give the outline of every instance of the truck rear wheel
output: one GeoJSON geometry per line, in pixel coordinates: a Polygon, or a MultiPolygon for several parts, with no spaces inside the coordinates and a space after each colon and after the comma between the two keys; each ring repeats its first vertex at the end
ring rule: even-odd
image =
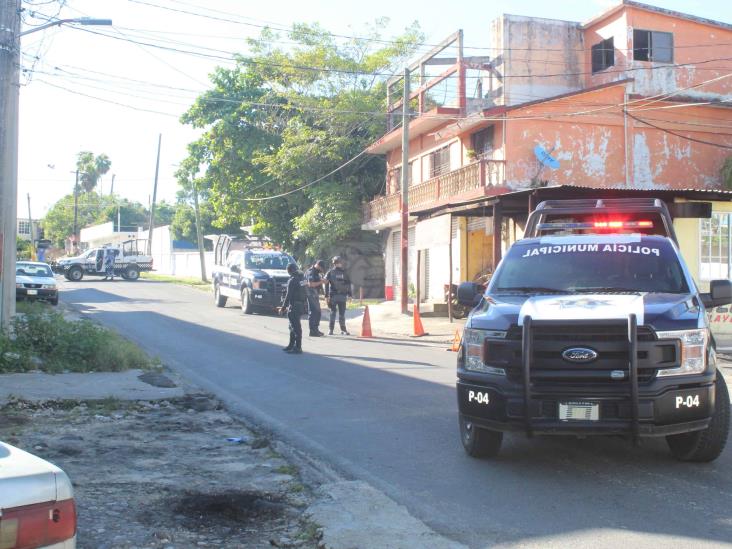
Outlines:
{"type": "Polygon", "coordinates": [[[666,440],[672,454],[681,461],[696,462],[709,462],[715,460],[723,451],[728,437],[730,424],[730,402],[728,389],[721,372],[717,370],[715,385],[715,408],[709,427],[701,431],[667,436],[666,440]]]}
{"type": "Polygon", "coordinates": [[[220,308],[225,307],[227,301],[227,297],[222,295],[221,293],[219,284],[214,284],[214,297],[215,305],[220,308]]]}
{"type": "Polygon", "coordinates": [[[139,268],[134,265],[130,265],[132,266],[128,266],[124,271],[125,276],[126,274],[126,280],[129,280],[134,281],[138,279],[140,275],[139,268]]]}
{"type": "Polygon", "coordinates": [[[467,454],[475,458],[488,458],[497,456],[500,450],[502,444],[503,436],[502,432],[488,430],[478,427],[461,414],[459,418],[461,441],[467,454]]]}
{"type": "Polygon", "coordinates": [[[83,270],[79,265],[75,265],[68,269],[67,278],[71,281],[82,281],[84,274],[83,270]]]}

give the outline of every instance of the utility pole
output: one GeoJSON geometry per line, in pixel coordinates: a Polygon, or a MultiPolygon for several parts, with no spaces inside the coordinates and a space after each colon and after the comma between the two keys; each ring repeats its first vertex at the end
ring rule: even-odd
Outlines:
{"type": "Polygon", "coordinates": [[[205,255],[202,230],[201,229],[201,224],[199,207],[198,186],[197,182],[193,181],[193,187],[194,207],[198,247],[200,260],[201,274],[201,280],[204,282],[208,282],[206,274],[205,259],[205,255]]]}
{"type": "Polygon", "coordinates": [[[409,155],[409,112],[410,90],[410,72],[408,68],[404,69],[404,89],[402,115],[402,158],[401,181],[401,276],[400,281],[401,303],[402,314],[407,314],[408,310],[408,228],[409,209],[408,205],[409,199],[409,181],[408,177],[409,155]]]}
{"type": "Polygon", "coordinates": [[[31,203],[30,194],[27,192],[28,213],[29,231],[30,235],[32,255],[32,259],[35,259],[36,251],[34,233],[33,227],[33,223],[31,211],[31,203]]]}
{"type": "Polygon", "coordinates": [[[112,174],[112,178],[111,182],[110,193],[109,192],[110,197],[113,196],[114,190],[114,183],[116,175],[114,174],[112,174]]]}
{"type": "Polygon", "coordinates": [[[74,195],[73,193],[74,201],[74,210],[73,233],[73,243],[74,253],[78,248],[78,241],[79,237],[78,224],[78,200],[79,178],[79,173],[78,168],[75,173],[75,178],[74,195]]]}
{"type": "Polygon", "coordinates": [[[154,221],[154,214],[158,181],[160,157],[162,134],[159,134],[158,146],[155,173],[153,192],[150,208],[149,232],[147,250],[148,255],[152,255],[152,244],[154,221]]]}
{"type": "Polygon", "coordinates": [[[17,214],[18,111],[20,53],[18,37],[20,30],[21,0],[0,0],[0,326],[6,327],[15,311],[15,277],[17,214]]]}
{"type": "Polygon", "coordinates": [[[112,25],[111,19],[95,19],[88,17],[56,20],[21,32],[21,0],[0,0],[0,326],[6,327],[15,311],[15,277],[17,218],[17,198],[18,144],[20,45],[20,37],[52,27],[67,24],[94,25],[112,25]]]}

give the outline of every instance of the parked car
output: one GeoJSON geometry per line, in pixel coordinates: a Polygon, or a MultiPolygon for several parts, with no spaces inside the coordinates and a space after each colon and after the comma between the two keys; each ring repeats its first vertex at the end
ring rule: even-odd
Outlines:
{"type": "Polygon", "coordinates": [[[0,441],[0,546],[4,549],[33,549],[37,548],[72,549],[76,548],[76,536],[77,518],[72,485],[67,475],[58,467],[38,457],[0,441]]]}
{"type": "Polygon", "coordinates": [[[16,263],[16,300],[44,300],[54,305],[58,305],[58,286],[50,266],[46,263],[25,261],[20,261],[16,263]]]}

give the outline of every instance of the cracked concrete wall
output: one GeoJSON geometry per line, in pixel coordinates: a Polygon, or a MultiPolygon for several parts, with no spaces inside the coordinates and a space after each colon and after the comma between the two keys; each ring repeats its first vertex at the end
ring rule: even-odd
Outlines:
{"type": "Polygon", "coordinates": [[[509,77],[503,79],[503,100],[498,102],[507,105],[514,105],[538,99],[545,98],[581,89],[584,84],[582,75],[583,55],[582,51],[583,35],[580,24],[575,22],[510,15],[504,15],[495,21],[492,27],[493,35],[501,38],[503,50],[496,61],[498,72],[509,77]]]}
{"type": "MultiPolygon", "coordinates": [[[[529,187],[534,177],[551,185],[570,184],[603,187],[626,187],[626,158],[628,167],[627,187],[642,189],[707,188],[719,187],[721,183],[719,172],[725,159],[732,154],[731,150],[702,142],[732,146],[732,109],[712,106],[692,106],[682,109],[661,110],[641,114],[661,130],[628,118],[626,131],[622,107],[624,84],[511,111],[509,115],[506,150],[507,157],[506,182],[509,187],[516,189],[529,187]],[[533,150],[539,144],[561,163],[556,171],[545,167],[541,171],[533,150]]],[[[636,107],[639,111],[649,108],[650,104],[638,103],[636,107]]],[[[668,103],[656,103],[652,106],[668,106],[668,103]]]]}

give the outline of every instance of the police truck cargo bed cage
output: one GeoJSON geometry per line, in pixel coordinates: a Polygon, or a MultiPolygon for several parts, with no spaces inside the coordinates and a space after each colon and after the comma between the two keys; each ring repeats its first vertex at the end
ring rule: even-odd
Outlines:
{"type": "Polygon", "coordinates": [[[638,232],[646,234],[656,234],[667,236],[677,242],[671,215],[667,206],[662,200],[651,198],[623,198],[619,199],[598,199],[550,200],[541,202],[531,214],[527,222],[525,233],[527,238],[551,234],[564,234],[582,232],[600,232],[609,233],[638,232]]]}

